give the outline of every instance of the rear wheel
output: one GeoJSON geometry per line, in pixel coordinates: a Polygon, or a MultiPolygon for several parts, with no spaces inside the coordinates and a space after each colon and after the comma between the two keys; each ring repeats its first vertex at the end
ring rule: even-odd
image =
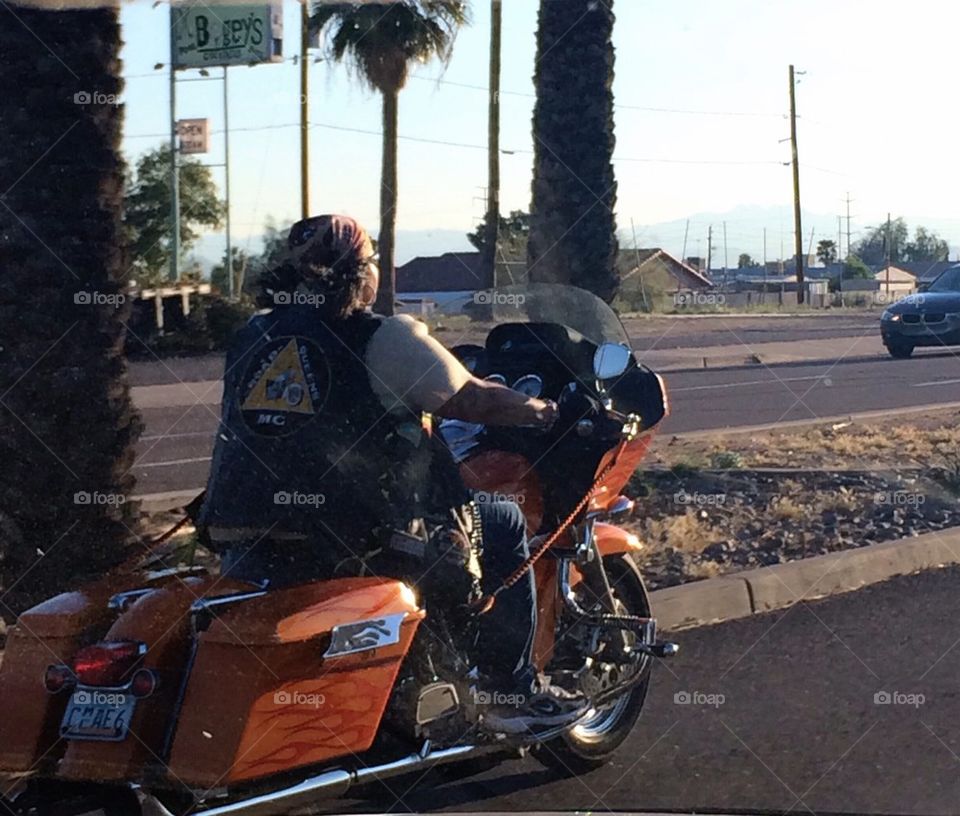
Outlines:
{"type": "Polygon", "coordinates": [[[0,812],[21,816],[138,816],[144,812],[135,794],[128,790],[108,790],[98,791],[91,789],[84,791],[81,786],[62,786],[50,780],[33,780],[24,793],[12,802],[0,797],[0,812]]]}
{"type": "MultiPolygon", "coordinates": [[[[535,748],[532,753],[542,764],[564,775],[575,775],[601,767],[628,737],[639,717],[649,689],[652,658],[644,658],[637,670],[643,677],[630,690],[598,710],[595,715],[575,727],[565,734],[535,748]]],[[[628,555],[615,555],[604,558],[604,565],[620,613],[648,618],[651,614],[649,598],[639,569],[628,555]]]]}
{"type": "Polygon", "coordinates": [[[887,346],[888,351],[893,358],[898,359],[905,359],[910,358],[914,350],[914,345],[908,342],[898,341],[888,343],[887,346]]]}

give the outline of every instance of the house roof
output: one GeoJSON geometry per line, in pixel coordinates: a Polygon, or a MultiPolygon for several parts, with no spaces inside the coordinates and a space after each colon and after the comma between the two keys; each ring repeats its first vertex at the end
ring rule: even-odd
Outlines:
{"type": "MultiPolygon", "coordinates": [[[[417,292],[453,292],[474,291],[485,287],[480,265],[480,252],[448,252],[438,256],[419,256],[396,269],[397,294],[417,292]]],[[[682,288],[705,288],[712,285],[709,279],[687,264],[682,262],[660,248],[639,249],[621,250],[618,259],[618,268],[623,279],[630,277],[638,270],[655,259],[663,261],[682,288]]]]}
{"type": "Polygon", "coordinates": [[[643,269],[647,265],[656,261],[660,261],[664,263],[681,288],[700,289],[712,287],[712,281],[689,265],[676,258],[661,248],[649,248],[645,249],[637,249],[621,250],[618,259],[618,267],[621,271],[621,279],[625,280],[643,269]]]}
{"type": "Polygon", "coordinates": [[[484,284],[480,269],[480,252],[448,252],[438,256],[419,256],[396,269],[396,287],[398,293],[415,292],[439,292],[472,291],[482,288],[484,284]]]}
{"type": "Polygon", "coordinates": [[[902,262],[892,263],[890,267],[902,270],[916,277],[919,282],[931,282],[945,270],[953,266],[957,265],[957,261],[942,261],[932,262],[928,261],[918,262],[902,262]]]}

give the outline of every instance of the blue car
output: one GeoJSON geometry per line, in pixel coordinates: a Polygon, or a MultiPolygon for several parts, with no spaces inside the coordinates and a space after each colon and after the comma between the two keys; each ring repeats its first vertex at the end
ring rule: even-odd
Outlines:
{"type": "Polygon", "coordinates": [[[892,357],[899,359],[909,358],[916,347],[931,346],[951,346],[960,345],[960,263],[946,269],[932,282],[926,290],[906,297],[890,306],[881,316],[881,334],[883,342],[892,357]]]}

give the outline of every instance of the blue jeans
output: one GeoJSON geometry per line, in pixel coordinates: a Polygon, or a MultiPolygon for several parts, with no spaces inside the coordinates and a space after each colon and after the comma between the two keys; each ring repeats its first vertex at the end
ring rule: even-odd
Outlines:
{"type": "MultiPolygon", "coordinates": [[[[514,586],[498,595],[494,607],[480,618],[478,658],[480,671],[487,677],[494,689],[528,694],[536,676],[531,660],[537,617],[536,587],[532,569],[528,571],[514,586]]],[[[518,505],[511,501],[494,501],[479,505],[483,531],[482,588],[485,594],[495,592],[502,583],[529,555],[525,518],[518,505]]]]}

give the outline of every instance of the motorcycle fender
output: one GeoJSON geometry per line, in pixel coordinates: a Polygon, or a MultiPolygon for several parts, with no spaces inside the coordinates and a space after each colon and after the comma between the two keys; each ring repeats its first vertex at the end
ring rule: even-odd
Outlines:
{"type": "Polygon", "coordinates": [[[144,768],[162,754],[170,713],[176,703],[177,694],[188,659],[191,633],[189,609],[194,602],[203,597],[251,590],[251,584],[210,576],[174,580],[135,601],[117,619],[104,636],[104,640],[130,640],[143,642],[149,646],[141,667],[154,671],[159,678],[158,691],[137,703],[127,739],[120,741],[73,740],[67,742],[66,750],[58,768],[58,776],[64,779],[110,781],[134,780],[140,778],[144,768]]]}
{"type": "Polygon", "coordinates": [[[597,522],[594,527],[594,536],[601,556],[620,554],[628,554],[638,552],[643,549],[643,545],[635,535],[612,524],[597,522]]]}
{"type": "Polygon", "coordinates": [[[67,662],[79,648],[102,637],[119,613],[108,608],[108,600],[115,593],[135,586],[138,579],[127,576],[109,576],[75,590],[55,596],[22,613],[16,625],[9,631],[0,676],[0,772],[46,772],[55,766],[65,748],[59,737],[59,727],[69,694],[50,695],[43,685],[44,672],[50,664],[67,662]]]}
{"type": "MultiPolygon", "coordinates": [[[[639,553],[643,548],[643,544],[635,535],[612,524],[597,522],[594,527],[594,537],[601,557],[606,557],[611,555],[639,553]]],[[[571,565],[570,572],[570,586],[574,588],[582,579],[582,575],[575,565],[571,565]]]]}

